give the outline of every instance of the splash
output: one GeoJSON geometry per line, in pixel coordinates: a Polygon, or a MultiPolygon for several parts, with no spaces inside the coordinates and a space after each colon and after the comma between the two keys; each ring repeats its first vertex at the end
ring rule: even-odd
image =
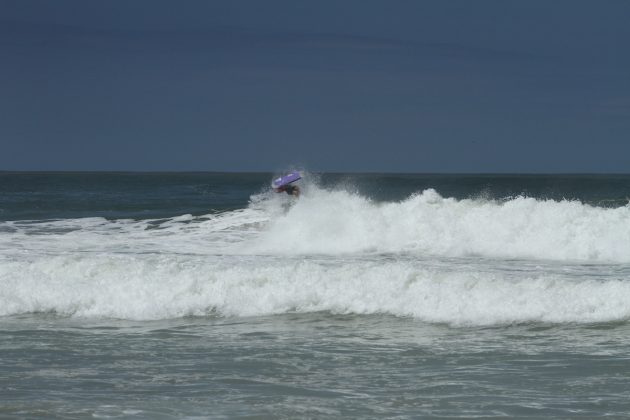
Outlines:
{"type": "Polygon", "coordinates": [[[479,199],[458,200],[442,197],[432,188],[400,202],[375,203],[363,196],[343,191],[330,191],[312,189],[287,212],[273,219],[266,230],[262,232],[253,249],[259,252],[295,254],[348,254],[369,252],[384,253],[412,252],[421,255],[457,256],[479,256],[497,258],[536,259],[570,261],[630,262],[630,207],[612,208],[598,208],[575,201],[558,201],[519,197],[502,201],[479,199]]]}

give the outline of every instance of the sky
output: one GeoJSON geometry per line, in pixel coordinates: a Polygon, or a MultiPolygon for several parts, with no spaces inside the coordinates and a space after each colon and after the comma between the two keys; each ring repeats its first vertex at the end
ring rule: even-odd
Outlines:
{"type": "Polygon", "coordinates": [[[185,0],[0,0],[0,170],[229,171],[279,171],[295,166],[314,171],[358,172],[473,173],[629,173],[630,165],[630,1],[524,0],[431,1],[411,0],[185,0]]]}

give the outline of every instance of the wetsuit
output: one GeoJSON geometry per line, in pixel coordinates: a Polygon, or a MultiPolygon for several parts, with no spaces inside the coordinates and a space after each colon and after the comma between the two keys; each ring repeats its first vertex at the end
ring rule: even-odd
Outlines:
{"type": "Polygon", "coordinates": [[[288,185],[284,188],[284,191],[289,195],[295,195],[296,191],[297,192],[299,193],[299,189],[296,186],[288,185]]]}

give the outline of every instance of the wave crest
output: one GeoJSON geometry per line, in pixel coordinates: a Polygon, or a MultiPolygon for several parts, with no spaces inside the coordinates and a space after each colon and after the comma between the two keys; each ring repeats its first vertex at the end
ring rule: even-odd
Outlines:
{"type": "Polygon", "coordinates": [[[435,190],[430,189],[400,202],[376,203],[362,196],[342,191],[327,191],[312,188],[286,213],[275,218],[257,240],[254,249],[259,252],[297,254],[327,254],[373,252],[395,253],[413,252],[425,255],[460,256],[478,256],[503,258],[630,262],[630,206],[610,209],[595,207],[576,201],[558,201],[519,197],[501,201],[478,199],[457,200],[440,196],[435,190]]]}

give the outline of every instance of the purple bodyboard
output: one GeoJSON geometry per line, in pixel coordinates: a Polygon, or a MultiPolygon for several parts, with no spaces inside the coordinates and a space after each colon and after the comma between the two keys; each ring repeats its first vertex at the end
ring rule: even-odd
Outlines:
{"type": "Polygon", "coordinates": [[[293,171],[293,172],[277,178],[272,181],[271,186],[274,188],[280,188],[300,179],[302,177],[300,172],[298,171],[293,171]]]}

